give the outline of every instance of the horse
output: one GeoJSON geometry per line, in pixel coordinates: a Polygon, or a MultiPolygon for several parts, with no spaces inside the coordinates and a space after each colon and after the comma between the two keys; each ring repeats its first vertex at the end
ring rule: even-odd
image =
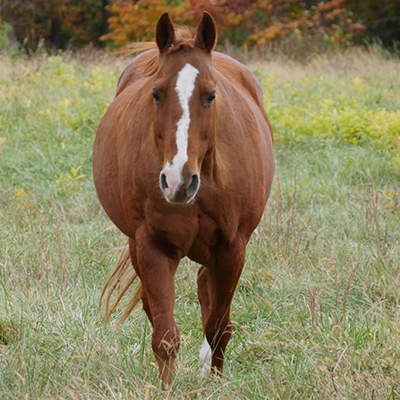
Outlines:
{"type": "Polygon", "coordinates": [[[275,168],[272,129],[264,106],[261,86],[251,70],[239,62],[214,50],[217,40],[217,27],[211,14],[204,12],[193,37],[188,29],[180,28],[176,30],[168,13],[161,14],[156,26],[155,42],[138,45],[143,52],[130,62],[121,75],[115,97],[105,113],[98,127],[93,149],[93,176],[98,197],[109,218],[128,238],[127,249],[104,288],[102,298],[106,294],[106,321],[137,276],[139,284],[120,321],[125,320],[140,300],[152,327],[152,345],[163,387],[168,387],[172,383],[174,363],[180,344],[180,332],[174,320],[174,275],[182,258],[187,257],[199,265],[197,286],[202,318],[203,338],[200,354],[204,370],[212,375],[222,373],[225,351],[232,332],[230,313],[232,298],[244,265],[246,246],[263,213],[271,189],[275,168]],[[110,296],[117,296],[110,307],[110,296]]]}

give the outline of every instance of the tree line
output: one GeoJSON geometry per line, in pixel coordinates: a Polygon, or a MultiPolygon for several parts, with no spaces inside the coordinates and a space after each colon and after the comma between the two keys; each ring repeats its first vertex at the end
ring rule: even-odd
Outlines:
{"type": "Polygon", "coordinates": [[[313,46],[317,48],[346,46],[376,39],[384,46],[391,46],[400,40],[400,2],[395,0],[214,0],[33,0],[0,0],[0,16],[2,23],[8,23],[10,40],[15,44],[19,44],[28,50],[35,50],[40,43],[55,49],[73,47],[82,47],[90,43],[98,47],[119,47],[133,41],[150,40],[154,39],[154,28],[159,15],[167,10],[177,24],[196,26],[202,11],[207,10],[215,17],[219,30],[219,43],[229,42],[239,47],[278,48],[285,46],[313,46]]]}

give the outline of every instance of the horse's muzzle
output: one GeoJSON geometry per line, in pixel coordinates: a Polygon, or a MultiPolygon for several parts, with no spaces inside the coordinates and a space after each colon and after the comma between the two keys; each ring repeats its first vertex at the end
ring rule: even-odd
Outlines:
{"type": "Polygon", "coordinates": [[[159,184],[165,198],[169,203],[180,204],[188,204],[193,200],[200,186],[200,177],[198,173],[192,171],[188,171],[183,174],[177,174],[175,170],[168,168],[164,168],[160,175],[159,184]]]}

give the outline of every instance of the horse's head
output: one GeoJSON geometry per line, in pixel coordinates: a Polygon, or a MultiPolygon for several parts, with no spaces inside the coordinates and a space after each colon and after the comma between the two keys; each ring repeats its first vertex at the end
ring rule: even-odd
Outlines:
{"type": "Polygon", "coordinates": [[[154,100],[154,133],[162,164],[162,169],[160,173],[159,184],[166,200],[171,203],[187,204],[193,200],[200,186],[200,173],[205,156],[212,143],[214,131],[213,117],[214,111],[214,100],[216,96],[216,78],[212,72],[211,53],[215,46],[217,37],[216,27],[213,19],[210,14],[204,13],[196,31],[194,39],[189,38],[175,30],[168,13],[164,13],[159,19],[156,29],[156,41],[159,52],[159,65],[158,70],[154,76],[154,85],[152,89],[154,100]]]}

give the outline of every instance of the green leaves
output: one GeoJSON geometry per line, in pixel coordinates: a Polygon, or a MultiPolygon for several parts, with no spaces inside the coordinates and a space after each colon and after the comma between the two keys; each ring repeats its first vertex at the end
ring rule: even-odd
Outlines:
{"type": "MultiPolygon", "coordinates": [[[[275,85],[266,84],[271,80],[268,76],[261,79],[266,93],[281,90],[284,94],[280,101],[271,102],[267,95],[266,108],[273,127],[276,141],[293,142],[298,143],[308,137],[324,140],[330,140],[335,144],[345,143],[353,145],[370,144],[382,149],[390,150],[393,154],[393,163],[399,164],[400,152],[400,110],[391,106],[390,102],[381,100],[378,102],[383,105],[376,108],[376,102],[372,102],[372,98],[376,98],[375,94],[381,82],[377,80],[368,82],[358,77],[348,77],[341,81],[336,77],[322,79],[309,77],[305,80],[292,80],[279,88],[275,85]]],[[[400,86],[398,80],[394,82],[393,91],[400,86]]],[[[390,98],[392,91],[387,91],[386,95],[390,98]]],[[[256,71],[259,76],[260,71],[256,71]]]]}
{"type": "Polygon", "coordinates": [[[57,181],[52,185],[58,187],[59,190],[63,192],[71,195],[77,189],[83,186],[80,180],[86,177],[86,175],[82,174],[77,175],[82,166],[77,167],[76,169],[71,166],[70,173],[66,173],[62,172],[59,176],[55,175],[57,181]]]}

